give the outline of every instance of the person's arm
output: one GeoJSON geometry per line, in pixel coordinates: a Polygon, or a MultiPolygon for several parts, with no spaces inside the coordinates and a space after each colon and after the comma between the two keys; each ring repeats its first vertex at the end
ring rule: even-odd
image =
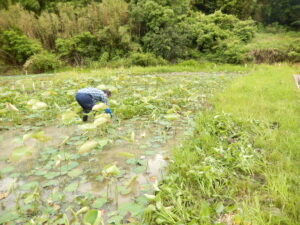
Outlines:
{"type": "MultiPolygon", "coordinates": [[[[106,97],[105,96],[104,92],[103,91],[99,91],[99,94],[98,92],[97,96],[99,100],[100,101],[104,103],[109,107],[109,105],[106,97]]],[[[111,118],[112,116],[112,112],[110,108],[106,108],[104,111],[106,112],[104,113],[110,114],[111,118]]]]}

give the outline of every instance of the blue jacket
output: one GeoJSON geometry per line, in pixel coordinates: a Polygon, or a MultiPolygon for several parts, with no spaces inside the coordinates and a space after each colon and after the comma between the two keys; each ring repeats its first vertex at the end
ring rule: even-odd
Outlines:
{"type": "Polygon", "coordinates": [[[92,96],[93,103],[95,104],[100,101],[106,104],[107,105],[108,105],[107,98],[106,98],[104,93],[103,91],[96,88],[88,87],[86,88],[81,89],[76,93],[80,93],[89,94],[92,96]]]}

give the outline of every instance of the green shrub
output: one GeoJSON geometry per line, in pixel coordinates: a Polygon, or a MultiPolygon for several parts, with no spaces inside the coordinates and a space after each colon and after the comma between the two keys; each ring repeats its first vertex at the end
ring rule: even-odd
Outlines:
{"type": "Polygon", "coordinates": [[[0,52],[0,56],[6,63],[16,65],[21,65],[31,56],[41,51],[41,47],[39,43],[30,39],[26,36],[15,31],[11,30],[7,30],[0,33],[0,46],[1,51],[0,52]]]}
{"type": "Polygon", "coordinates": [[[179,58],[184,58],[188,55],[188,51],[191,44],[187,32],[183,30],[178,26],[172,26],[162,29],[157,32],[148,32],[143,39],[144,50],[150,52],[151,52],[168,60],[173,60],[179,58]]]}
{"type": "Polygon", "coordinates": [[[24,66],[24,69],[32,73],[41,73],[54,71],[60,67],[62,63],[61,62],[56,55],[49,53],[45,52],[41,52],[41,53],[31,56],[26,62],[24,66]]]}
{"type": "Polygon", "coordinates": [[[271,63],[282,62],[289,58],[288,57],[287,52],[276,48],[268,48],[266,49],[257,49],[251,50],[248,54],[249,56],[253,58],[255,63],[271,63]]]}
{"type": "Polygon", "coordinates": [[[290,61],[293,62],[300,62],[300,39],[296,39],[298,40],[295,40],[290,44],[289,49],[288,56],[290,61]]]}
{"type": "Polygon", "coordinates": [[[230,41],[234,39],[245,42],[249,42],[253,38],[256,31],[256,27],[254,25],[254,21],[250,20],[242,21],[234,16],[224,14],[218,11],[213,14],[207,16],[199,13],[194,14],[193,17],[188,18],[184,23],[189,24],[189,29],[192,36],[193,43],[196,43],[197,48],[201,51],[206,52],[213,52],[220,42],[224,40],[228,40],[230,41]]]}
{"type": "Polygon", "coordinates": [[[197,61],[193,59],[189,59],[191,60],[184,60],[178,63],[180,64],[177,65],[184,66],[188,66],[186,67],[195,66],[193,67],[199,66],[200,63],[197,61]]]}
{"type": "Polygon", "coordinates": [[[100,57],[99,61],[100,65],[106,65],[106,64],[109,60],[109,53],[108,52],[104,52],[100,57]]]}
{"type": "Polygon", "coordinates": [[[106,67],[114,68],[123,67],[129,67],[130,65],[130,63],[128,59],[126,58],[115,58],[111,60],[106,63],[105,64],[106,67]]]}
{"type": "Polygon", "coordinates": [[[131,65],[144,66],[151,66],[164,65],[168,62],[161,57],[157,57],[154,55],[150,53],[132,53],[129,58],[129,62],[131,65]]]}
{"type": "Polygon", "coordinates": [[[231,41],[225,40],[221,42],[220,42],[216,48],[216,52],[211,58],[212,61],[235,64],[240,64],[245,62],[247,55],[246,49],[245,48],[239,40],[233,40],[231,41]]]}
{"type": "Polygon", "coordinates": [[[288,27],[281,25],[277,22],[273,22],[275,23],[270,24],[266,26],[265,25],[264,32],[272,33],[276,34],[277,33],[283,33],[288,31],[289,29],[288,27]]]}
{"type": "Polygon", "coordinates": [[[58,38],[56,41],[56,48],[59,55],[61,59],[71,64],[76,65],[81,65],[85,63],[85,59],[97,60],[99,57],[101,53],[101,51],[99,43],[97,42],[97,38],[89,32],[85,32],[83,33],[75,36],[71,38],[61,39],[63,38],[58,38]]]}

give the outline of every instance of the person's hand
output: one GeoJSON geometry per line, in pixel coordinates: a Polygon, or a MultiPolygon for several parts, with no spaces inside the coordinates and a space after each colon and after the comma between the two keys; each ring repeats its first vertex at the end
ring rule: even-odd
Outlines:
{"type": "Polygon", "coordinates": [[[110,114],[111,118],[112,117],[112,113],[111,109],[107,108],[105,109],[105,113],[110,114]]]}

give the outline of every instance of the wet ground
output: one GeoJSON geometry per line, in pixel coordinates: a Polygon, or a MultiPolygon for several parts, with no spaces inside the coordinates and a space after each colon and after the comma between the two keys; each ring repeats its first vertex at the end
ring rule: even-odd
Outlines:
{"type": "MultiPolygon", "coordinates": [[[[165,176],[171,150],[179,145],[186,136],[191,135],[194,121],[194,113],[211,106],[207,103],[207,98],[227,80],[231,78],[225,74],[205,73],[190,73],[184,72],[153,75],[142,75],[132,79],[132,76],[115,77],[111,78],[119,90],[115,97],[118,102],[114,103],[121,117],[112,119],[111,123],[106,127],[90,131],[81,130],[82,122],[77,120],[68,126],[64,126],[60,115],[35,112],[34,116],[28,109],[23,108],[22,114],[0,119],[0,224],[9,221],[17,221],[10,224],[17,224],[34,219],[36,224],[66,224],[64,213],[73,222],[75,212],[85,207],[101,210],[106,224],[126,224],[130,221],[140,221],[142,213],[148,203],[147,196],[153,194],[157,188],[157,184],[165,176]],[[133,113],[140,116],[132,117],[131,106],[127,101],[138,99],[144,110],[150,110],[151,114],[144,114],[137,111],[133,113]],[[97,141],[97,147],[86,153],[82,154],[78,151],[82,145],[89,141],[97,141]],[[132,99],[123,100],[129,90],[134,91],[132,99]],[[161,114],[158,105],[169,108],[166,114],[161,114]],[[164,106],[163,101],[171,102],[171,106],[164,106]],[[16,159],[28,152],[20,161],[16,159]],[[57,122],[54,118],[61,118],[57,122]],[[153,104],[147,103],[153,100],[153,104]],[[182,106],[178,107],[179,101],[182,106]]],[[[27,100],[36,96],[35,91],[41,94],[41,99],[49,97],[49,105],[64,98],[66,92],[72,97],[75,92],[74,81],[68,80],[56,88],[52,81],[34,81],[29,79],[18,84],[7,79],[7,85],[12,85],[12,90],[18,86],[18,92],[20,96],[27,94],[31,96],[27,100]],[[55,89],[56,95],[50,95],[46,88],[55,89]]],[[[74,98],[68,105],[60,104],[51,109],[64,112],[69,110],[74,98]]],[[[21,108],[26,103],[21,101],[17,107],[21,108]]],[[[94,119],[90,118],[90,124],[94,119]]]]}
{"type": "Polygon", "coordinates": [[[24,138],[24,134],[34,132],[30,128],[16,129],[9,131],[2,132],[0,136],[0,149],[4,149],[0,153],[0,171],[4,171],[3,177],[0,181],[0,215],[10,208],[14,208],[17,200],[24,191],[15,191],[16,189],[27,190],[26,185],[36,182],[41,186],[45,188],[40,192],[42,202],[48,202],[53,193],[64,192],[64,201],[57,203],[57,207],[62,208],[74,201],[74,197],[84,193],[102,199],[106,204],[100,208],[103,210],[103,218],[108,219],[108,213],[116,211],[120,205],[131,204],[135,198],[142,196],[146,193],[151,194],[158,182],[163,178],[168,161],[171,149],[180,143],[183,131],[180,127],[170,128],[155,122],[151,123],[144,123],[142,119],[141,121],[127,121],[117,125],[115,138],[108,143],[103,149],[96,151],[91,155],[85,155],[79,158],[67,159],[63,155],[73,151],[78,146],[84,141],[79,137],[84,137],[87,133],[79,130],[77,125],[66,127],[51,126],[46,128],[38,129],[38,131],[44,131],[44,136],[48,137],[48,141],[42,142],[32,138],[24,138]],[[34,149],[34,153],[24,161],[16,163],[10,162],[10,156],[13,150],[19,146],[29,146],[34,149]],[[51,150],[64,149],[61,155],[62,159],[57,166],[48,167],[49,161],[43,159],[45,156],[45,150],[51,150]],[[104,179],[102,175],[102,170],[107,165],[115,165],[120,169],[121,173],[118,177],[111,180],[104,179]],[[67,178],[65,173],[58,174],[51,179],[46,175],[53,173],[68,164],[70,161],[76,162],[75,169],[69,171],[74,171],[74,175],[70,175],[71,179],[67,178]],[[65,191],[67,186],[76,182],[76,190],[65,191]],[[49,184],[50,189],[46,187],[49,182],[53,182],[53,185],[49,184]]]}

